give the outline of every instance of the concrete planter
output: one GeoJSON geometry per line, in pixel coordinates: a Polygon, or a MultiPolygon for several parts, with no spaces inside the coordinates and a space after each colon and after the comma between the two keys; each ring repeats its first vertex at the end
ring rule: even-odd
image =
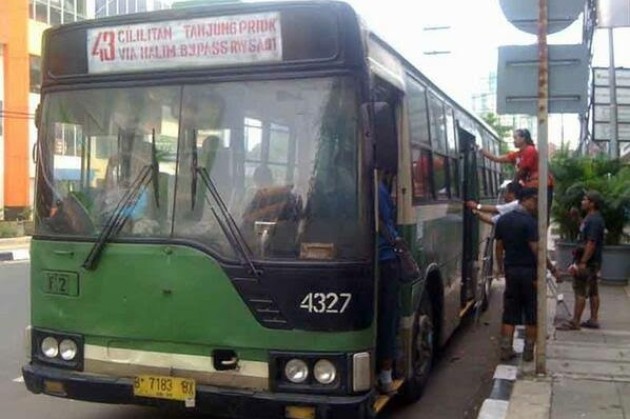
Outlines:
{"type": "MultiPolygon", "coordinates": [[[[614,285],[627,285],[630,278],[630,245],[622,245],[612,246],[608,245],[603,247],[601,277],[603,283],[614,285]]],[[[561,270],[565,270],[572,262],[573,257],[572,252],[576,248],[577,244],[573,242],[568,242],[556,241],[555,246],[555,260],[558,266],[561,270]]]]}
{"type": "Polygon", "coordinates": [[[630,244],[628,245],[604,246],[602,257],[603,256],[601,274],[602,282],[609,284],[622,285],[627,285],[630,277],[630,244]]]}
{"type": "Polygon", "coordinates": [[[561,271],[566,271],[568,267],[573,261],[573,251],[578,245],[574,242],[566,242],[558,240],[555,243],[555,260],[556,264],[561,271]]]}

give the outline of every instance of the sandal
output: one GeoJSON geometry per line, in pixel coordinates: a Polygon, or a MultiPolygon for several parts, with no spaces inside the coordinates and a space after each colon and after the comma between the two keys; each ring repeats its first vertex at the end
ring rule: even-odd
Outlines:
{"type": "Polygon", "coordinates": [[[564,323],[559,325],[556,329],[557,330],[563,331],[580,330],[580,326],[575,323],[572,321],[568,321],[564,323]]]}
{"type": "Polygon", "coordinates": [[[591,329],[599,329],[599,323],[591,319],[588,320],[581,323],[581,327],[583,327],[591,329]]]}

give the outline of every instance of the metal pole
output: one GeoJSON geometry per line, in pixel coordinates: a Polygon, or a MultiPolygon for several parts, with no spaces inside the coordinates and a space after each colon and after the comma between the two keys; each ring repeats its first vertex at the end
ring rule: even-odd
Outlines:
{"type": "Polygon", "coordinates": [[[538,236],[539,234],[537,261],[537,319],[536,362],[535,369],[537,374],[546,374],[546,336],[547,322],[546,317],[547,298],[546,275],[547,243],[547,196],[548,158],[548,52],[547,37],[548,15],[548,0],[539,0],[538,33],[539,72],[538,99],[538,173],[539,177],[538,192],[538,236]]]}
{"type": "Polygon", "coordinates": [[[616,82],[616,77],[614,53],[613,27],[608,28],[609,42],[609,78],[610,100],[610,131],[609,154],[610,158],[615,159],[619,157],[618,134],[617,111],[616,82]]]}

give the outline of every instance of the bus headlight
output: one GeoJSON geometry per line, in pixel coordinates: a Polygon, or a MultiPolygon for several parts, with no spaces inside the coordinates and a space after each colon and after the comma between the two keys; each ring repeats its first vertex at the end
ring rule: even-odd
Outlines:
{"type": "Polygon", "coordinates": [[[286,378],[291,382],[296,384],[303,383],[308,377],[309,370],[307,364],[303,361],[299,359],[290,359],[285,366],[284,371],[286,378]]]}
{"type": "Polygon", "coordinates": [[[59,344],[55,338],[49,336],[42,340],[41,345],[41,350],[44,355],[49,358],[54,358],[58,355],[59,351],[59,344]]]}
{"type": "Polygon", "coordinates": [[[326,359],[322,359],[317,361],[314,367],[313,375],[318,382],[325,385],[334,382],[337,375],[336,368],[333,363],[326,359]]]}
{"type": "Polygon", "coordinates": [[[60,355],[62,359],[68,361],[72,360],[76,357],[78,350],[76,343],[70,339],[63,339],[59,345],[59,349],[60,355]]]}

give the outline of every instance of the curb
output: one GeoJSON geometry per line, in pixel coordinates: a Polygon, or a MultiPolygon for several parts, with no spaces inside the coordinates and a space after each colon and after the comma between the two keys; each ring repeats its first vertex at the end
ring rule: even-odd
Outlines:
{"type": "Polygon", "coordinates": [[[30,253],[28,249],[18,249],[16,250],[0,250],[0,262],[26,260],[30,259],[30,253]]]}
{"type": "MultiPolygon", "coordinates": [[[[493,386],[489,397],[485,399],[478,414],[477,419],[505,419],[507,416],[510,399],[515,382],[517,378],[518,370],[518,366],[510,364],[500,364],[496,367],[493,379],[493,386]]],[[[517,326],[515,332],[513,343],[514,351],[518,354],[522,354],[524,345],[525,330],[523,326],[517,326]]],[[[520,356],[511,361],[515,364],[519,362],[520,356]]]]}

